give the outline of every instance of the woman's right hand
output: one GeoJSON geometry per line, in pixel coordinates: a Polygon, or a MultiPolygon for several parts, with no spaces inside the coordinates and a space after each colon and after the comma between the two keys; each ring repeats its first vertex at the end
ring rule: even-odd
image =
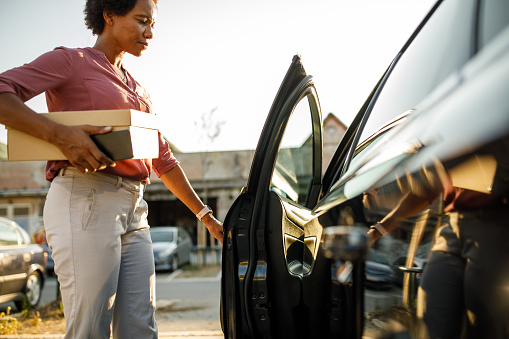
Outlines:
{"type": "Polygon", "coordinates": [[[28,107],[24,103],[19,97],[12,93],[0,93],[0,122],[6,126],[15,129],[51,143],[58,147],[71,164],[82,172],[91,172],[111,166],[115,166],[115,163],[102,152],[98,148],[89,136],[92,134],[103,134],[111,131],[111,127],[103,127],[86,125],[76,126],[65,126],[54,122],[35,112],[28,107]]]}
{"type": "Polygon", "coordinates": [[[102,152],[99,149],[89,136],[93,134],[104,134],[111,131],[111,127],[92,126],[90,125],[70,126],[58,125],[56,132],[51,142],[60,149],[60,150],[72,165],[83,173],[92,172],[103,169],[109,166],[114,167],[115,163],[102,152]]]}

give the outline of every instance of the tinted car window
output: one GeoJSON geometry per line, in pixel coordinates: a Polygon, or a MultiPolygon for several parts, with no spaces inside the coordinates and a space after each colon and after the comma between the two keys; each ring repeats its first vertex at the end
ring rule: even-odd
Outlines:
{"type": "Polygon", "coordinates": [[[481,47],[483,46],[493,39],[508,23],[509,17],[506,13],[509,12],[509,0],[497,0],[489,1],[485,0],[481,2],[480,23],[479,42],[481,47]]]}
{"type": "Polygon", "coordinates": [[[410,47],[406,50],[390,75],[375,105],[361,136],[360,141],[364,140],[386,122],[408,110],[416,107],[425,97],[450,74],[461,67],[469,58],[473,50],[472,30],[474,26],[473,22],[476,5],[474,0],[453,0],[443,2],[435,13],[414,40],[410,47]]]}
{"type": "Polygon", "coordinates": [[[158,242],[173,242],[174,240],[174,232],[170,232],[153,231],[151,234],[152,241],[153,243],[158,242]]]}
{"type": "Polygon", "coordinates": [[[286,129],[277,158],[271,181],[271,189],[279,194],[279,195],[296,203],[304,204],[307,200],[308,193],[312,183],[313,175],[313,148],[311,111],[308,97],[304,97],[296,106],[286,129]]]}

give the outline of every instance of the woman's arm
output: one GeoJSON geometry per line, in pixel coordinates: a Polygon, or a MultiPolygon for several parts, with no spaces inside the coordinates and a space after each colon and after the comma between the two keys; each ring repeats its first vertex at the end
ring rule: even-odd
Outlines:
{"type": "MultiPolygon", "coordinates": [[[[203,209],[204,205],[190,184],[185,174],[180,165],[177,165],[167,172],[161,175],[161,179],[167,188],[180,200],[195,214],[199,213],[203,209]]],[[[202,220],[210,233],[222,244],[223,242],[223,230],[222,223],[215,219],[211,212],[202,218],[202,220]]]]}

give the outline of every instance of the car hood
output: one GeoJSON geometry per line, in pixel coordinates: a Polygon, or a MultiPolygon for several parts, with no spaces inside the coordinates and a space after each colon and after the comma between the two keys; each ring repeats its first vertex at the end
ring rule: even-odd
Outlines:
{"type": "Polygon", "coordinates": [[[366,264],[365,269],[366,273],[376,274],[389,276],[392,275],[393,271],[388,265],[368,260],[364,263],[366,264]]]}
{"type": "Polygon", "coordinates": [[[175,243],[167,242],[158,242],[152,244],[154,255],[156,255],[162,252],[166,251],[170,252],[175,250],[177,246],[176,245],[175,243]]]}

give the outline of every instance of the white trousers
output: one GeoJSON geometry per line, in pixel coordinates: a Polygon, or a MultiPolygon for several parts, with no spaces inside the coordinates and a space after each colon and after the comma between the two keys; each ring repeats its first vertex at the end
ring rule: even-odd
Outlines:
{"type": "Polygon", "coordinates": [[[138,181],[97,173],[84,174],[73,168],[66,168],[53,180],[47,196],[44,211],[44,222],[48,244],[51,248],[61,292],[65,319],[66,339],[109,339],[112,328],[113,338],[126,339],[157,338],[157,327],[154,316],[155,308],[155,275],[153,254],[147,219],[147,204],[143,198],[144,184],[138,181]]]}

